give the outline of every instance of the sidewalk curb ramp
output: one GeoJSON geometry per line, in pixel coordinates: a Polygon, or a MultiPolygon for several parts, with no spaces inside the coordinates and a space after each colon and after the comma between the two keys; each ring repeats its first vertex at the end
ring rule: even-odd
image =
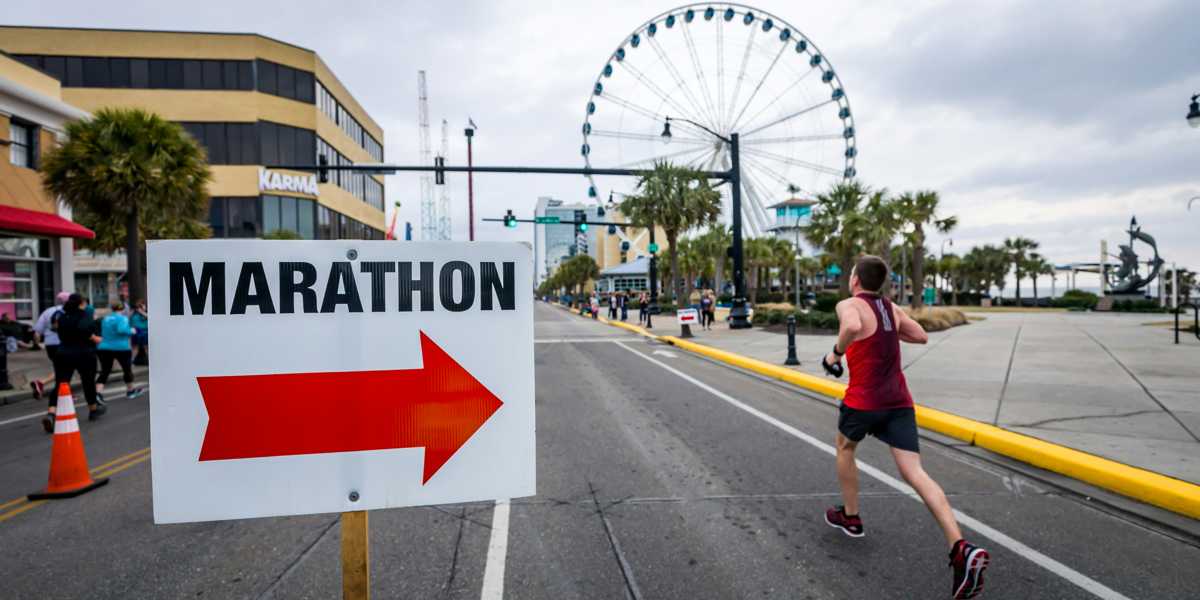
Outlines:
{"type": "MultiPolygon", "coordinates": [[[[919,405],[915,409],[918,426],[1013,459],[1084,482],[1195,519],[1200,519],[1200,486],[1184,481],[956,415],[919,405]]],[[[846,384],[672,336],[658,336],[640,327],[601,318],[598,321],[630,331],[718,361],[738,367],[836,399],[842,399],[846,384]]]]}

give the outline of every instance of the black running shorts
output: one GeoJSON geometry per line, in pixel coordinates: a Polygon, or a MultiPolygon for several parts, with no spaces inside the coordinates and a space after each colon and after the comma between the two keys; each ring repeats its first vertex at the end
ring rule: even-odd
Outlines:
{"type": "Polygon", "coordinates": [[[839,408],[838,430],[847,438],[855,442],[860,442],[868,433],[892,447],[913,452],[919,452],[918,436],[914,408],[875,410],[858,410],[842,404],[839,408]]]}

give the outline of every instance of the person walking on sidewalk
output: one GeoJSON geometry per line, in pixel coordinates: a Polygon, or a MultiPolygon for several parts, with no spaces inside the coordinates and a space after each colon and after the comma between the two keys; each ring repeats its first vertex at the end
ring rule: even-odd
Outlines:
{"type": "MultiPolygon", "coordinates": [[[[96,360],[95,346],[101,339],[97,334],[97,327],[94,321],[85,311],[83,297],[78,294],[70,294],[57,321],[57,332],[60,342],[56,362],[56,384],[69,384],[75,372],[79,372],[85,396],[89,409],[89,420],[95,420],[106,412],[107,406],[98,396],[96,390],[96,360]]],[[[51,403],[47,415],[43,420],[43,426],[47,433],[53,433],[56,405],[51,403]]]]}
{"type": "Polygon", "coordinates": [[[608,301],[609,317],[610,320],[616,320],[618,315],[618,297],[616,292],[614,292],[609,294],[608,301]]]}
{"type": "Polygon", "coordinates": [[[846,357],[850,372],[850,381],[839,409],[836,464],[844,505],[826,510],[825,522],[852,537],[864,537],[865,529],[859,512],[857,468],[854,457],[857,445],[868,433],[889,445],[899,472],[921,498],[942,530],[949,547],[953,598],[972,598],[982,591],[984,571],[991,559],[987,551],[964,540],[943,489],[925,472],[921,464],[913,401],[901,369],[899,341],[926,344],[929,338],[922,327],[879,293],[888,278],[889,267],[881,258],[867,255],[859,258],[850,275],[852,297],[838,302],[839,334],[833,349],[823,360],[823,365],[830,374],[840,375],[842,356],[846,357]]]}
{"type": "Polygon", "coordinates": [[[639,295],[638,302],[639,303],[638,310],[639,325],[645,325],[647,320],[648,308],[648,295],[644,292],[639,295]]]}
{"type": "Polygon", "coordinates": [[[139,300],[129,318],[131,326],[135,331],[132,341],[136,354],[133,359],[132,364],[140,366],[148,366],[148,314],[145,302],[144,300],[139,300]]]}
{"type": "MultiPolygon", "coordinates": [[[[57,331],[57,322],[63,311],[62,305],[66,302],[70,294],[64,290],[55,297],[55,305],[44,310],[34,324],[34,343],[41,342],[45,347],[47,356],[51,364],[51,369],[48,375],[30,382],[34,399],[39,399],[43,397],[45,384],[53,382],[57,368],[57,357],[60,341],[57,331]]],[[[50,396],[49,403],[52,411],[58,399],[50,396]]]]}
{"type": "Polygon", "coordinates": [[[714,299],[710,291],[706,290],[701,293],[700,301],[701,315],[701,324],[703,329],[710,330],[712,325],[715,320],[714,305],[714,299]]]}
{"type": "Polygon", "coordinates": [[[628,294],[623,291],[618,294],[618,303],[620,311],[620,320],[623,322],[627,320],[628,316],[628,294]]]}
{"type": "Polygon", "coordinates": [[[118,299],[110,305],[112,312],[101,321],[101,340],[97,347],[100,369],[96,382],[98,398],[103,399],[103,391],[115,361],[120,365],[124,382],[126,386],[126,398],[136,397],[138,392],[133,385],[134,378],[131,361],[132,356],[131,339],[136,332],[124,314],[125,304],[118,299]]]}

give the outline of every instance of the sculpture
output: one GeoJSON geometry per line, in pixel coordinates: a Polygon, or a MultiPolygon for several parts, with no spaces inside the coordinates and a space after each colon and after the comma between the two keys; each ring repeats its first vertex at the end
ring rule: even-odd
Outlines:
{"type": "Polygon", "coordinates": [[[1158,275],[1164,262],[1159,256],[1155,239],[1151,236],[1141,231],[1135,217],[1132,217],[1128,232],[1130,236],[1130,242],[1126,245],[1119,245],[1120,253],[1117,257],[1120,261],[1120,266],[1114,270],[1108,270],[1105,274],[1110,286],[1111,293],[1118,294],[1125,294],[1134,293],[1149,285],[1158,275]],[[1150,273],[1144,278],[1140,275],[1139,268],[1138,256],[1133,250],[1134,241],[1140,241],[1148,245],[1153,250],[1154,258],[1146,263],[1150,268],[1150,273]]]}

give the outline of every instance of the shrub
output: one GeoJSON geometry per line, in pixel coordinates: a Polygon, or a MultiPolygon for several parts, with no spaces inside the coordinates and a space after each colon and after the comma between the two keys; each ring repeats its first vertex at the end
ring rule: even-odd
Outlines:
{"type": "Polygon", "coordinates": [[[840,301],[840,297],[835,293],[824,292],[817,295],[814,305],[814,310],[818,312],[829,313],[835,312],[836,304],[840,301]]]}
{"type": "Polygon", "coordinates": [[[785,323],[787,312],[780,310],[773,309],[765,311],[767,314],[767,322],[772,325],[785,323]]]}
{"type": "Polygon", "coordinates": [[[1097,295],[1092,293],[1075,289],[1066,291],[1061,297],[1051,299],[1051,306],[1062,308],[1075,309],[1094,309],[1099,299],[1097,295]]]}

